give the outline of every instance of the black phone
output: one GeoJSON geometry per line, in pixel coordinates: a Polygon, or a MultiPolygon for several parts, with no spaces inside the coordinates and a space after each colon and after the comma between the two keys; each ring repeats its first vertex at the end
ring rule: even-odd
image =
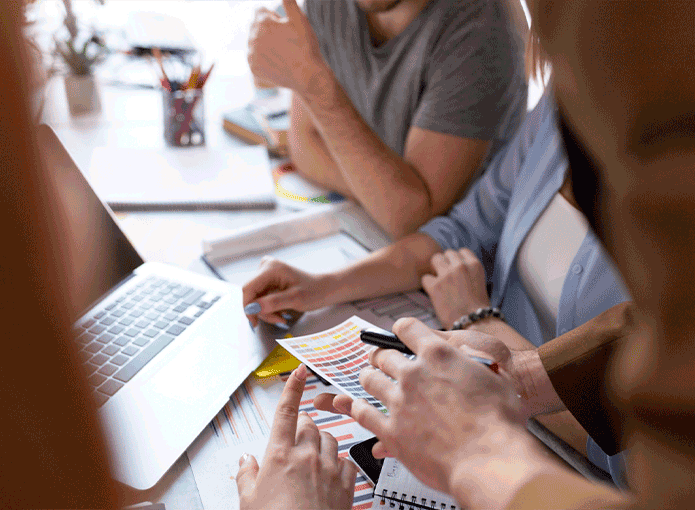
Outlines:
{"type": "Polygon", "coordinates": [[[372,448],[378,440],[377,436],[356,444],[349,448],[348,454],[351,460],[355,463],[362,474],[375,486],[378,481],[383,464],[383,459],[375,459],[372,454],[372,448]]]}

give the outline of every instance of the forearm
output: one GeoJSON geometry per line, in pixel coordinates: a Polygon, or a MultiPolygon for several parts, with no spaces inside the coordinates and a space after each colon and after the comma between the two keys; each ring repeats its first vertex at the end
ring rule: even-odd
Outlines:
{"type": "Polygon", "coordinates": [[[429,271],[429,263],[431,256],[442,248],[427,234],[417,233],[406,237],[337,272],[330,275],[332,291],[330,300],[332,304],[385,295],[391,293],[412,290],[420,288],[420,279],[422,275],[429,271]]]}
{"type": "Polygon", "coordinates": [[[312,116],[314,123],[351,193],[380,225],[394,237],[398,238],[413,231],[433,215],[433,201],[427,185],[416,169],[386,145],[363,120],[331,72],[324,72],[320,79],[321,86],[316,93],[307,93],[302,96],[303,103],[312,116]]]}
{"type": "Polygon", "coordinates": [[[314,126],[309,114],[296,96],[294,96],[291,117],[291,125],[289,135],[289,151],[291,159],[298,172],[309,181],[330,190],[335,191],[348,198],[353,198],[352,193],[342,176],[341,172],[318,132],[314,126]]]}

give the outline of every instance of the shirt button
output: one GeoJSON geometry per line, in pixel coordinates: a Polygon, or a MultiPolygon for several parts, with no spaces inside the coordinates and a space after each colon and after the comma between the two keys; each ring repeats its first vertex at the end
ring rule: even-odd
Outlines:
{"type": "Polygon", "coordinates": [[[574,274],[579,274],[582,272],[583,268],[581,265],[577,264],[575,264],[572,269],[572,270],[574,274]]]}

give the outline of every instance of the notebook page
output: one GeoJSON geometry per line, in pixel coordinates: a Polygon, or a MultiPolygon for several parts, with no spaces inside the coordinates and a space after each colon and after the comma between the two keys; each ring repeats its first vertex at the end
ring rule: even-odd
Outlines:
{"type": "Polygon", "coordinates": [[[435,508],[439,510],[460,510],[459,505],[451,496],[431,488],[422,483],[395,458],[387,458],[384,462],[378,482],[375,489],[375,500],[380,502],[384,500],[388,503],[395,501],[399,504],[403,504],[405,508],[435,508]]]}

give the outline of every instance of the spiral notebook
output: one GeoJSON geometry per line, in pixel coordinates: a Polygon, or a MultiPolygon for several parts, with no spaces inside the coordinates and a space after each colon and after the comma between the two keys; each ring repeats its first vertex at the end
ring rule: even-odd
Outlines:
{"type": "Polygon", "coordinates": [[[388,503],[389,507],[407,510],[414,510],[424,508],[442,510],[463,510],[451,496],[431,488],[422,483],[395,458],[386,458],[384,462],[374,494],[375,501],[384,504],[388,503]]]}
{"type": "Polygon", "coordinates": [[[116,210],[131,210],[272,209],[276,204],[268,156],[264,147],[241,147],[224,150],[205,148],[172,148],[166,149],[109,147],[95,148],[90,165],[89,177],[100,198],[116,210]]]}

